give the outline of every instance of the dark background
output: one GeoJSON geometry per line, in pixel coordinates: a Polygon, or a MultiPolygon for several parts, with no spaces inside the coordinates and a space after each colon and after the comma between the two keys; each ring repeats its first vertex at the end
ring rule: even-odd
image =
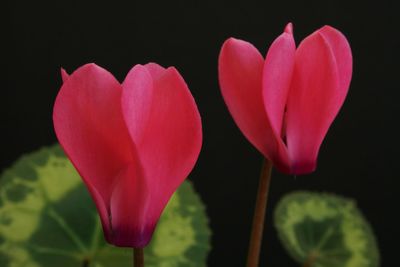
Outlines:
{"type": "Polygon", "coordinates": [[[355,198],[374,229],[380,245],[383,266],[398,266],[398,254],[399,222],[397,218],[399,186],[398,173],[398,133],[395,127],[398,123],[399,106],[397,98],[399,71],[397,51],[400,47],[396,5],[392,2],[342,1],[265,1],[251,2],[215,1],[211,2],[183,0],[179,1],[128,1],[124,3],[91,1],[7,1],[5,7],[5,29],[2,33],[3,53],[2,64],[5,68],[1,75],[0,112],[1,119],[0,168],[5,169],[22,154],[56,142],[51,119],[53,102],[61,84],[59,70],[62,65],[69,73],[86,62],[94,62],[110,71],[121,81],[134,64],[154,61],[166,66],[175,65],[187,82],[196,100],[202,115],[204,131],[204,146],[197,165],[191,176],[207,207],[213,234],[212,241],[213,249],[209,257],[209,266],[243,266],[245,261],[252,211],[262,156],[247,142],[233,122],[220,95],[217,79],[217,56],[224,40],[232,36],[252,42],[264,55],[270,43],[281,33],[288,20],[294,22],[296,43],[325,23],[336,27],[346,35],[352,47],[354,60],[354,72],[351,87],[343,108],[331,128],[321,148],[317,171],[310,175],[295,177],[274,172],[260,266],[296,266],[279,244],[271,222],[273,208],[279,198],[287,192],[298,189],[321,190],[355,198]]]}

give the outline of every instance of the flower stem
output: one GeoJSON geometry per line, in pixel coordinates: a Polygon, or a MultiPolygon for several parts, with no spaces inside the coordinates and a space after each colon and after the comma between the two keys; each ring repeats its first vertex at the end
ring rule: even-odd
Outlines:
{"type": "Polygon", "coordinates": [[[254,214],[251,234],[247,262],[247,267],[257,267],[259,263],[259,257],[264,225],[265,215],[269,190],[271,177],[272,164],[269,160],[265,159],[263,161],[260,177],[255,208],[254,214]]]}
{"type": "Polygon", "coordinates": [[[134,267],[144,267],[144,257],[143,248],[134,248],[134,267]]]}

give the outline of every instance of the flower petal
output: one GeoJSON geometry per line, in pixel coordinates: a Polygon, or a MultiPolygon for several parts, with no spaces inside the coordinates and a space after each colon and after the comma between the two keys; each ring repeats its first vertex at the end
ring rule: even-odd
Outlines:
{"type": "Polygon", "coordinates": [[[112,189],[117,175],[132,159],[132,144],[121,113],[121,97],[122,89],[120,84],[110,73],[94,64],[89,64],[81,67],[77,70],[66,80],[61,88],[54,105],[53,116],[55,131],[61,145],[85,182],[95,200],[103,222],[103,226],[109,215],[103,213],[107,212],[112,189]]]}
{"type": "Polygon", "coordinates": [[[174,188],[171,192],[175,191],[176,187],[185,179],[194,166],[200,151],[202,140],[201,119],[195,102],[185,82],[176,69],[172,67],[163,70],[162,74],[153,77],[151,68],[147,65],[134,68],[128,75],[123,84],[123,91],[122,108],[126,124],[134,140],[139,157],[146,174],[152,174],[150,179],[168,184],[174,188]],[[140,97],[145,104],[138,105],[135,101],[126,100],[134,97],[140,97]],[[138,76],[142,79],[134,85],[130,82],[133,76],[136,80],[138,76]],[[138,118],[132,113],[141,114],[142,122],[137,124],[138,118]],[[143,117],[147,117],[145,123],[143,117]]]}
{"type": "MultiPolygon", "coordinates": [[[[124,118],[130,134],[134,140],[141,167],[143,171],[138,179],[145,179],[139,184],[146,183],[148,191],[146,195],[139,194],[134,198],[126,198],[127,204],[133,206],[135,201],[141,203],[140,213],[138,220],[147,221],[146,225],[155,225],[162,211],[173,193],[188,175],[194,166],[200,151],[202,140],[202,133],[200,115],[194,100],[183,79],[175,68],[166,69],[154,64],[143,66],[135,66],[128,74],[123,84],[122,107],[124,118]],[[139,217],[146,216],[146,220],[139,217]]],[[[130,181],[136,187],[141,185],[135,185],[130,181]]]]}
{"type": "Polygon", "coordinates": [[[112,243],[112,238],[111,225],[110,218],[109,205],[105,203],[103,198],[97,190],[95,186],[92,185],[90,181],[88,181],[84,184],[86,184],[91,196],[95,203],[99,214],[102,225],[104,236],[107,242],[112,243]]]}
{"type": "Polygon", "coordinates": [[[291,23],[286,28],[287,31],[282,34],[273,42],[268,51],[265,62],[263,72],[263,99],[265,108],[276,142],[274,149],[277,151],[274,153],[278,155],[276,161],[280,161],[280,164],[286,167],[280,171],[290,172],[287,150],[282,138],[285,138],[285,110],[293,72],[295,55],[296,48],[291,29],[291,23]]]}
{"type": "Polygon", "coordinates": [[[346,97],[350,83],[352,75],[352,55],[350,46],[345,36],[340,32],[332,27],[328,26],[324,26],[318,31],[323,37],[330,48],[335,58],[336,64],[338,71],[340,98],[344,99],[346,97]]]}
{"type": "Polygon", "coordinates": [[[145,65],[145,66],[148,71],[153,78],[155,80],[159,79],[161,76],[165,74],[165,68],[161,66],[156,63],[149,63],[145,65]]]}
{"type": "Polygon", "coordinates": [[[62,81],[65,82],[66,82],[66,81],[69,77],[69,75],[64,68],[61,68],[60,72],[61,72],[62,81]]]}
{"type": "Polygon", "coordinates": [[[287,109],[287,142],[292,168],[292,172],[299,174],[312,172],[315,168],[319,148],[325,136],[328,129],[339,110],[344,100],[348,87],[344,87],[345,83],[339,78],[348,76],[347,71],[339,70],[335,56],[340,56],[340,52],[334,52],[331,44],[331,40],[327,40],[320,31],[316,31],[302,42],[296,52],[295,65],[292,84],[289,95],[287,109]]]}
{"type": "Polygon", "coordinates": [[[270,124],[274,132],[279,140],[282,135],[282,129],[286,104],[291,82],[294,64],[295,52],[296,51],[293,35],[285,32],[274,41],[268,51],[264,65],[263,76],[263,96],[265,109],[270,122],[270,124]]]}
{"type": "Polygon", "coordinates": [[[219,56],[219,79],[221,91],[226,104],[234,120],[242,132],[251,143],[266,157],[272,160],[276,159],[276,140],[268,121],[264,106],[262,92],[262,82],[264,59],[255,47],[249,43],[241,40],[230,38],[224,43],[219,56]]]}
{"type": "MultiPolygon", "coordinates": [[[[128,165],[118,176],[111,199],[110,207],[112,216],[112,244],[123,247],[133,247],[138,248],[146,246],[151,239],[152,234],[159,215],[154,218],[154,200],[152,194],[151,196],[149,181],[145,180],[137,167],[133,165],[128,165]]],[[[158,214],[163,210],[161,209],[158,214]]]]}
{"type": "Polygon", "coordinates": [[[147,68],[141,65],[136,65],[131,70],[126,77],[122,85],[124,88],[122,96],[122,109],[128,123],[126,125],[129,131],[131,137],[134,141],[135,144],[140,144],[143,138],[144,130],[147,126],[150,117],[154,92],[153,87],[153,79],[147,68]]]}

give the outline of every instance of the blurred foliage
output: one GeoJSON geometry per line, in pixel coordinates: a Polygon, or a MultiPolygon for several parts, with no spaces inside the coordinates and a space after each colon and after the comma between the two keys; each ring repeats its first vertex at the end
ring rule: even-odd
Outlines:
{"type": "MultiPolygon", "coordinates": [[[[86,189],[77,173],[58,145],[54,145],[22,157],[10,168],[4,171],[0,179],[0,267],[71,267],[76,266],[107,267],[132,266],[132,249],[117,248],[105,243],[101,226],[95,207],[86,189]]],[[[161,217],[150,245],[145,250],[145,259],[147,267],[201,267],[206,266],[206,260],[210,247],[210,232],[204,206],[189,181],[185,181],[172,198],[161,217]]]]}
{"type": "Polygon", "coordinates": [[[274,216],[274,223],[281,241],[283,245],[290,255],[298,262],[304,266],[321,267],[375,267],[379,266],[379,253],[375,237],[370,226],[356,206],[355,202],[349,199],[330,194],[307,192],[301,191],[288,194],[281,200],[276,208],[274,216]]]}

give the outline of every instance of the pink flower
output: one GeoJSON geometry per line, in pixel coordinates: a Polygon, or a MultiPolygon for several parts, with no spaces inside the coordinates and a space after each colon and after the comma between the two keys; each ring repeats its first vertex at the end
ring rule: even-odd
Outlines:
{"type": "Polygon", "coordinates": [[[352,69],[352,57],[350,47],[344,35],[337,30],[329,26],[325,26],[313,33],[302,41],[297,49],[293,37],[292,26],[289,22],[282,34],[271,45],[265,59],[261,55],[254,46],[247,42],[231,38],[224,43],[219,58],[219,78],[222,94],[230,112],[238,126],[246,137],[265,157],[270,159],[278,169],[285,173],[302,174],[314,171],[320,146],[330,126],[342,105],[346,96],[351,79],[352,69]]]}
{"type": "Polygon", "coordinates": [[[201,147],[202,140],[201,119],[194,100],[185,82],[176,69],[172,67],[166,69],[154,63],[134,66],[121,85],[109,72],[94,64],[83,65],[70,76],[63,72],[64,83],[59,92],[54,106],[53,119],[56,134],[66,153],[82,177],[93,198],[99,212],[106,240],[117,246],[142,248],[148,244],[160,215],[173,193],[188,175],[196,163],[201,147]]]}

